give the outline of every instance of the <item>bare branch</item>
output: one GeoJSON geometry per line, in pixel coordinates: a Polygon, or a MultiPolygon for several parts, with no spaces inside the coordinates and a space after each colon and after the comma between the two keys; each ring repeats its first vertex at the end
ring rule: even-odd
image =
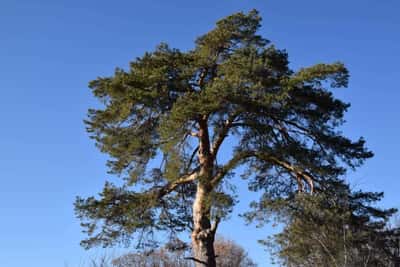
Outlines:
{"type": "Polygon", "coordinates": [[[186,257],[183,259],[190,260],[191,260],[197,263],[200,263],[204,265],[205,266],[207,266],[207,263],[198,259],[197,259],[194,257],[186,257]]]}

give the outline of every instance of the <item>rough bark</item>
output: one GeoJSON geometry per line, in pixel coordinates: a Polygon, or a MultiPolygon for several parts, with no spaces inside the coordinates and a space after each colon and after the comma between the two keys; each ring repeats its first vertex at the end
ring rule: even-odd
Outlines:
{"type": "Polygon", "coordinates": [[[200,166],[199,176],[196,195],[193,205],[193,221],[192,244],[195,263],[196,267],[215,267],[216,265],[214,246],[215,229],[211,225],[211,213],[210,198],[213,188],[211,184],[213,169],[213,159],[210,152],[210,145],[207,121],[206,116],[199,121],[200,128],[198,133],[199,143],[199,149],[198,153],[200,166]]]}
{"type": "Polygon", "coordinates": [[[214,248],[214,244],[215,230],[212,228],[210,220],[210,206],[208,202],[210,191],[199,183],[196,194],[196,198],[193,205],[193,216],[194,228],[192,234],[192,242],[194,258],[195,263],[196,267],[215,267],[216,265],[214,248]]]}

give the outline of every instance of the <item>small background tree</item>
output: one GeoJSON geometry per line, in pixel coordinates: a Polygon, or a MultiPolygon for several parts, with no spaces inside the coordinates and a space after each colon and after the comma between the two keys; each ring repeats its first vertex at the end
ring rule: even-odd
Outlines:
{"type": "Polygon", "coordinates": [[[331,185],[331,190],[310,195],[297,195],[294,201],[265,202],[264,211],[270,209],[271,212],[276,214],[285,225],[283,231],[263,243],[269,247],[278,261],[284,266],[302,266],[306,267],[321,266],[351,267],[366,266],[394,266],[393,255],[394,244],[389,241],[399,238],[396,229],[388,229],[388,222],[397,209],[383,209],[371,206],[383,198],[383,193],[364,192],[360,191],[352,192],[347,184],[338,182],[331,185]]]}
{"type": "MultiPolygon", "coordinates": [[[[113,266],[118,267],[194,267],[194,262],[186,260],[190,255],[189,247],[184,244],[185,243],[175,241],[162,248],[147,252],[130,253],[117,258],[118,259],[113,260],[113,266]]],[[[217,266],[222,267],[255,267],[257,266],[248,256],[247,252],[240,246],[231,240],[220,237],[217,237],[214,245],[217,258],[216,257],[217,266]]]]}

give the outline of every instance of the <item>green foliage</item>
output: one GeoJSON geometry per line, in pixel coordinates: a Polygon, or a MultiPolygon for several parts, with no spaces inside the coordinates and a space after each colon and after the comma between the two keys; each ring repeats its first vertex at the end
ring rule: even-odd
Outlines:
{"type": "Polygon", "coordinates": [[[387,252],[392,248],[387,244],[388,239],[394,237],[393,231],[387,229],[387,222],[396,210],[392,209],[381,209],[370,206],[384,197],[382,193],[362,192],[363,191],[352,192],[347,185],[341,183],[331,184],[331,190],[313,195],[297,195],[293,201],[287,201],[270,205],[266,203],[266,209],[279,210],[281,216],[286,219],[284,230],[270,239],[261,241],[269,247],[280,262],[285,266],[347,266],[351,267],[362,266],[391,266],[392,256],[387,252]]]}
{"type": "Polygon", "coordinates": [[[82,243],[86,247],[100,244],[106,246],[135,237],[139,243],[157,231],[167,231],[172,235],[192,228],[192,205],[197,185],[202,182],[209,191],[210,218],[218,221],[227,217],[236,202],[235,195],[227,179],[240,164],[247,167],[245,178],[249,179],[249,188],[254,191],[261,190],[265,192],[260,202],[293,196],[296,190],[303,191],[317,189],[323,190],[327,181],[336,179],[345,173],[347,167],[354,168],[373,155],[365,148],[363,138],[353,141],[342,135],[338,128],[343,122],[343,117],[349,105],[335,98],[330,89],[347,86],[349,73],[342,63],[320,64],[295,71],[290,69],[287,51],[278,49],[257,33],[262,21],[256,10],[247,13],[237,13],[218,21],[214,29],[197,39],[195,47],[189,51],[183,52],[164,44],[132,61],[128,70],[117,69],[111,77],[100,77],[89,83],[93,94],[104,105],[97,109],[90,109],[86,121],[87,129],[101,151],[111,156],[108,164],[111,174],[120,175],[124,180],[124,185],[120,187],[108,184],[98,198],[78,198],[75,204],[76,212],[90,237],[82,243]],[[225,158],[225,164],[218,164],[219,149],[228,135],[235,136],[236,144],[232,148],[232,158],[225,158]],[[160,167],[153,168],[158,159],[162,159],[160,167]],[[200,155],[207,160],[200,162],[200,155]],[[208,174],[200,177],[199,172],[208,174]]]}

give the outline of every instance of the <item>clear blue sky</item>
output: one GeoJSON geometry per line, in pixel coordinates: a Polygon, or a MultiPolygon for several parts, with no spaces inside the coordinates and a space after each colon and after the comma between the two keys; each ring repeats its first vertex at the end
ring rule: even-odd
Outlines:
{"type": "MultiPolygon", "coordinates": [[[[376,156],[350,178],[359,188],[385,191],[386,195],[382,205],[399,207],[400,125],[399,89],[400,67],[400,2],[396,0],[343,0],[331,1],[309,0],[228,0],[222,1],[152,0],[144,1],[122,0],[111,1],[91,0],[48,1],[42,0],[0,0],[0,180],[0,265],[6,267],[37,267],[78,266],[80,261],[92,253],[84,252],[78,244],[81,237],[79,223],[74,216],[72,204],[76,195],[91,195],[100,191],[106,178],[105,157],[97,151],[85,131],[83,123],[87,108],[96,105],[87,87],[88,81],[102,75],[110,75],[116,66],[126,67],[129,61],[162,41],[170,43],[174,48],[189,49],[197,36],[212,28],[217,19],[234,12],[258,8],[264,18],[262,33],[279,47],[288,49],[293,68],[321,62],[344,61],[351,71],[350,88],[336,92],[338,96],[352,103],[343,132],[352,137],[364,136],[376,156]]],[[[269,266],[267,255],[255,240],[271,231],[267,229],[256,230],[244,226],[242,221],[233,217],[232,221],[223,223],[221,231],[244,246],[261,266],[269,266]]],[[[242,211],[250,197],[244,194],[236,212],[242,211]]]]}

